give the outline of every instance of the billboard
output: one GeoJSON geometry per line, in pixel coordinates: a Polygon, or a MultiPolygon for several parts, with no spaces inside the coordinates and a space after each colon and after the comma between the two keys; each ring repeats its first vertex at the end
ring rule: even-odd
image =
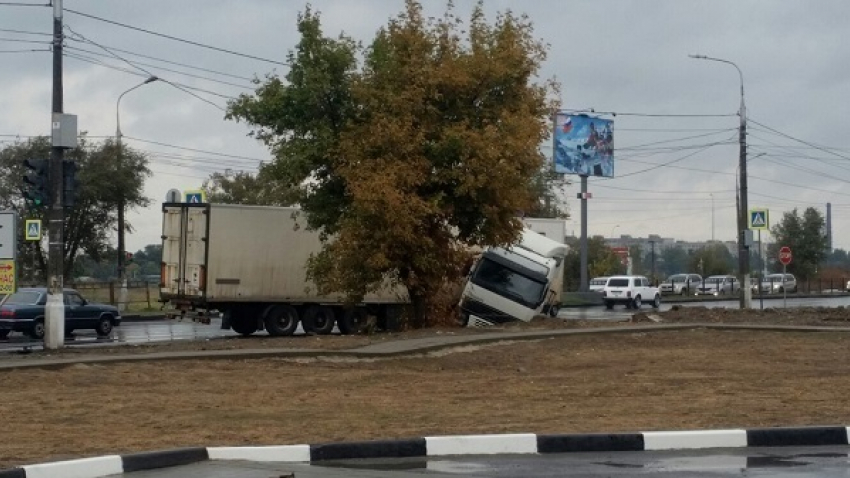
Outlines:
{"type": "Polygon", "coordinates": [[[613,138],[613,121],[581,114],[573,115],[559,112],[555,115],[554,138],[554,169],[556,173],[608,177],[614,177],[613,138]]]}

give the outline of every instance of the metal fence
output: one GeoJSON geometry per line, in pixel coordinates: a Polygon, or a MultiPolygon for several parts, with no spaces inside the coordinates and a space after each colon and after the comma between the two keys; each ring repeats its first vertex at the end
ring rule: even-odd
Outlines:
{"type": "MultiPolygon", "coordinates": [[[[156,310],[161,308],[159,301],[159,284],[141,281],[128,281],[128,290],[125,310],[134,311],[156,310]]],[[[88,301],[109,304],[119,306],[120,284],[116,282],[87,282],[66,283],[64,287],[75,289],[88,301]]],[[[43,284],[20,284],[19,287],[32,287],[43,286],[43,284]]]]}

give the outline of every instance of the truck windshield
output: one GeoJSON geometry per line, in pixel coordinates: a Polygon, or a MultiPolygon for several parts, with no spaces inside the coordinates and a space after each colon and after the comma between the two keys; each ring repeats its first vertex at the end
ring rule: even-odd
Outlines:
{"type": "Polygon", "coordinates": [[[480,263],[472,279],[473,283],[525,306],[531,308],[536,308],[542,300],[545,290],[545,284],[532,279],[487,258],[482,258],[480,263]]]}
{"type": "Polygon", "coordinates": [[[41,295],[37,292],[29,291],[24,291],[22,292],[17,292],[8,297],[4,303],[4,304],[25,305],[36,305],[41,295]]]}

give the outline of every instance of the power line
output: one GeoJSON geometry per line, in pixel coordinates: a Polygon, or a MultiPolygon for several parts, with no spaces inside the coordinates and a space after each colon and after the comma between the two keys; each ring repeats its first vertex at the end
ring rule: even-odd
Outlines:
{"type": "Polygon", "coordinates": [[[24,43],[45,44],[49,45],[52,42],[48,41],[28,40],[24,39],[4,38],[0,38],[0,42],[9,42],[24,43]]]}
{"type": "MultiPolygon", "coordinates": [[[[670,191],[648,190],[619,187],[595,183],[593,187],[597,187],[635,192],[643,192],[657,194],[710,194],[735,193],[735,189],[708,191],[670,191]]],[[[669,200],[669,198],[665,198],[661,200],[669,200]]]]}
{"type": "MultiPolygon", "coordinates": [[[[242,85],[226,81],[195,74],[181,71],[147,63],[139,62],[134,62],[135,65],[141,65],[156,68],[160,70],[166,71],[195,78],[245,89],[253,89],[253,86],[249,85],[242,85]]],[[[105,54],[75,47],[65,47],[68,49],[87,53],[92,55],[110,58],[110,56],[105,54]]]]}
{"type": "Polygon", "coordinates": [[[273,60],[248,54],[238,52],[193,41],[169,35],[160,33],[126,24],[70,9],[64,9],[65,11],[88,18],[152,35],[161,37],[195,46],[212,50],[265,62],[289,67],[288,63],[273,60]]]}
{"type": "Polygon", "coordinates": [[[12,6],[35,7],[49,7],[53,5],[49,4],[35,4],[19,2],[0,2],[0,6],[12,6]]]}
{"type": "MultiPolygon", "coordinates": [[[[253,78],[246,77],[211,69],[206,68],[173,61],[140,53],[109,46],[108,48],[113,51],[124,53],[135,56],[174,65],[206,72],[242,80],[253,82],[253,78]]],[[[72,41],[80,41],[75,39],[71,38],[72,41]]]]}
{"type": "Polygon", "coordinates": [[[203,150],[180,146],[149,140],[127,136],[122,136],[122,138],[145,143],[154,144],[161,146],[173,148],[188,151],[196,152],[229,158],[240,159],[261,162],[266,161],[261,159],[251,157],[234,155],[203,150]]]}
{"type": "Polygon", "coordinates": [[[682,141],[716,135],[722,133],[737,130],[737,128],[727,128],[708,133],[665,140],[662,140],[633,146],[619,147],[616,149],[620,151],[627,150],[637,150],[645,148],[646,146],[650,146],[682,141]]]}
{"type": "Polygon", "coordinates": [[[748,121],[749,121],[778,135],[792,140],[808,146],[810,147],[844,159],[850,160],[850,157],[843,155],[837,153],[828,148],[808,142],[804,140],[799,139],[790,135],[777,130],[754,120],[748,117],[748,121]]]}
{"type": "Polygon", "coordinates": [[[620,116],[653,117],[697,118],[714,117],[731,117],[738,116],[738,113],[720,114],[671,114],[649,113],[622,112],[604,111],[597,111],[593,109],[563,109],[559,112],[588,113],[601,115],[620,116]]]}
{"type": "MultiPolygon", "coordinates": [[[[196,98],[209,104],[222,111],[226,111],[226,109],[188,90],[194,90],[221,97],[227,99],[234,99],[234,97],[225,95],[200,88],[192,87],[171,81],[158,76],[159,81],[170,85],[196,98]]],[[[122,59],[135,68],[145,72],[145,74],[141,74],[133,71],[110,65],[99,60],[88,58],[83,55],[67,53],[63,52],[65,56],[86,62],[91,63],[108,68],[142,77],[156,76],[146,70],[122,59]]]]}
{"type": "Polygon", "coordinates": [[[0,28],[0,32],[13,33],[28,35],[38,35],[52,37],[52,33],[42,32],[26,31],[22,30],[10,29],[0,28]]]}
{"type": "Polygon", "coordinates": [[[52,50],[48,49],[23,49],[19,50],[0,50],[0,53],[19,53],[38,52],[49,52],[52,50]]]}
{"type": "Polygon", "coordinates": [[[619,179],[644,173],[658,169],[684,160],[703,152],[713,146],[724,144],[729,144],[727,143],[711,143],[693,152],[679,158],[663,163],[658,164],[655,166],[641,170],[617,176],[617,177],[612,179],[619,179]]]}

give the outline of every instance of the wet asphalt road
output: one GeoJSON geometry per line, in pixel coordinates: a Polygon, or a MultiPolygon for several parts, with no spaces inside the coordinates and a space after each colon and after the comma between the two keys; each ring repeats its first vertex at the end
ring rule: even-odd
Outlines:
{"type": "MultiPolygon", "coordinates": [[[[75,331],[73,339],[66,340],[66,345],[74,347],[95,347],[109,345],[136,344],[185,340],[204,340],[237,335],[234,331],[220,329],[220,319],[213,319],[211,324],[207,325],[185,320],[156,320],[136,322],[125,321],[121,326],[115,328],[113,334],[108,338],[98,338],[94,332],[86,330],[75,331]]],[[[589,320],[622,321],[628,320],[636,311],[618,305],[612,310],[607,310],[601,306],[591,307],[562,309],[559,316],[566,320],[589,320]]],[[[816,306],[827,307],[850,306],[850,296],[827,298],[787,298],[787,307],[816,306]]],[[[22,334],[12,333],[7,340],[0,340],[0,353],[21,351],[28,348],[34,350],[41,350],[41,342],[32,340],[22,334]]],[[[682,302],[681,306],[687,307],[698,306],[711,307],[738,308],[737,300],[719,301],[682,302]]],[[[779,297],[764,300],[764,307],[783,307],[783,299],[779,297]]],[[[668,310],[674,303],[665,301],[660,310],[668,310]]],[[[753,308],[760,308],[759,299],[753,299],[753,308]]],[[[649,312],[653,310],[650,306],[644,305],[642,310],[649,312]]],[[[260,332],[255,335],[264,336],[265,332],[260,332]]],[[[303,333],[299,325],[298,333],[303,333]]]]}
{"type": "Polygon", "coordinates": [[[128,478],[222,478],[226,477],[263,478],[294,475],[299,478],[366,478],[401,478],[446,477],[546,478],[566,476],[599,477],[641,476],[646,477],[777,477],[850,477],[849,447],[830,447],[747,448],[653,452],[575,453],[547,455],[470,456],[397,459],[351,460],[331,464],[313,465],[242,462],[208,462],[168,469],[139,472],[123,475],[128,478]]]}

